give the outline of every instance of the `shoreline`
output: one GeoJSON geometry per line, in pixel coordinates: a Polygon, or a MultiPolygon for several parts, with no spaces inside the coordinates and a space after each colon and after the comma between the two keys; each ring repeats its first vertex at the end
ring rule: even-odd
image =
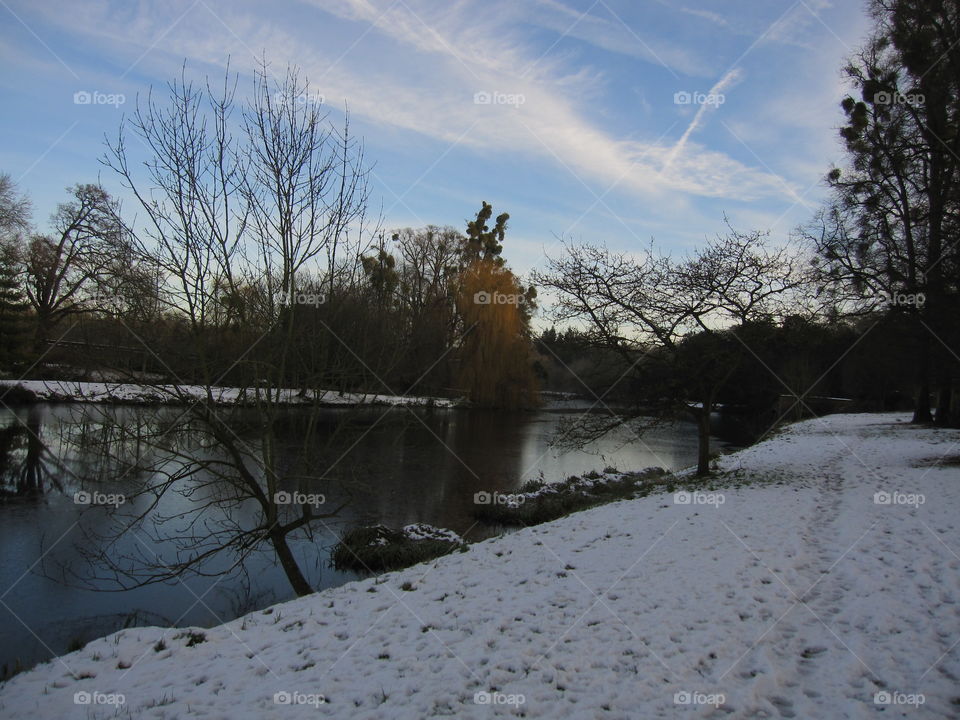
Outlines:
{"type": "MultiPolygon", "coordinates": [[[[207,398],[207,387],[202,385],[178,384],[162,384],[146,385],[131,383],[52,380],[0,380],[0,397],[7,393],[13,396],[24,392],[32,394],[32,399],[16,404],[46,403],[82,403],[128,405],[181,405],[207,398]]],[[[342,393],[332,390],[322,391],[318,394],[293,389],[279,390],[280,398],[278,404],[291,407],[382,407],[386,406],[450,408],[463,407],[461,401],[429,396],[409,396],[354,392],[342,393]]],[[[257,405],[256,388],[241,388],[225,386],[210,386],[215,405],[248,407],[257,405]]]]}

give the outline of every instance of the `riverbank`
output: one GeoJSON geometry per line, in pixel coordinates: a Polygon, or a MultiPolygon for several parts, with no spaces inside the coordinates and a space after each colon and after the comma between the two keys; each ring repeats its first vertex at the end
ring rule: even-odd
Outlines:
{"type": "MultiPolygon", "coordinates": [[[[0,398],[7,394],[17,402],[77,402],[146,405],[166,404],[177,405],[208,399],[208,388],[202,385],[172,384],[156,384],[142,385],[127,383],[93,382],[58,380],[0,380],[0,398]]],[[[280,404],[294,406],[316,405],[333,407],[354,406],[445,407],[457,407],[458,401],[445,398],[363,393],[342,393],[331,390],[318,392],[284,388],[273,401],[280,404]]],[[[209,391],[213,402],[220,405],[254,405],[257,401],[257,388],[211,387],[209,391]]]]}
{"type": "Polygon", "coordinates": [[[800,423],[755,446],[718,460],[723,477],[708,487],[614,503],[471,546],[468,552],[294,600],[207,630],[137,628],[120,632],[16,677],[0,688],[0,715],[48,718],[142,717],[146,718],[431,717],[673,717],[679,710],[720,717],[874,717],[880,709],[890,716],[955,717],[960,703],[960,554],[960,446],[956,432],[909,426],[906,415],[839,415],[800,423]]]}

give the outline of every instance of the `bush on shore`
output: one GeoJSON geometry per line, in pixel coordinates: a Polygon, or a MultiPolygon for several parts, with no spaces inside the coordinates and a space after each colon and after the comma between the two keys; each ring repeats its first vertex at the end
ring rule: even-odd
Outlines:
{"type": "Polygon", "coordinates": [[[580,510],[618,500],[644,496],[672,484],[674,478],[661,468],[652,467],[638,472],[621,473],[612,468],[605,469],[603,473],[591,472],[581,477],[573,476],[559,483],[546,484],[541,481],[529,481],[518,489],[515,494],[482,493],[486,502],[476,500],[473,516],[484,522],[518,526],[534,525],[550,521],[580,510]]]}
{"type": "Polygon", "coordinates": [[[451,531],[420,523],[397,530],[380,525],[358,527],[346,532],[332,551],[332,564],[336,570],[385,571],[401,569],[448,554],[457,550],[466,550],[467,544],[460,536],[451,531]]]}

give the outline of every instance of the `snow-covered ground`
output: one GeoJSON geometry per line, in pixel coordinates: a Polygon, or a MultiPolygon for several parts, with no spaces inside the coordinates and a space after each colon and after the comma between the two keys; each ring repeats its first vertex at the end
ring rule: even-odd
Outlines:
{"type": "MultiPolygon", "coordinates": [[[[12,381],[0,380],[0,389],[19,386],[32,392],[39,400],[81,402],[113,402],[150,404],[157,403],[170,403],[176,404],[207,398],[207,387],[199,385],[143,385],[123,383],[43,380],[30,380],[12,381]]],[[[323,405],[379,405],[452,407],[455,403],[451,400],[440,398],[353,393],[340,393],[332,390],[322,392],[316,397],[316,402],[323,405]]],[[[210,391],[214,402],[222,404],[253,403],[256,399],[256,388],[212,387],[210,391]]],[[[294,389],[280,390],[279,402],[291,405],[301,405],[312,404],[315,400],[314,391],[304,392],[294,389]]]]}
{"type": "Polygon", "coordinates": [[[429,717],[626,718],[696,717],[775,718],[959,717],[960,707],[960,434],[909,426],[903,415],[843,415],[799,423],[764,443],[720,459],[720,467],[763,482],[736,489],[719,487],[619,502],[472,546],[468,552],[275,606],[193,636],[176,629],[144,628],[125,630],[15,678],[0,688],[0,717],[44,718],[425,718],[429,717]]]}

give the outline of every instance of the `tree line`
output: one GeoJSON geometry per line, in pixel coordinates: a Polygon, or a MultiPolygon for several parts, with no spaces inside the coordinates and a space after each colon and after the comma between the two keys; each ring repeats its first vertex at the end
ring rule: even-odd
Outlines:
{"type": "Polygon", "coordinates": [[[251,100],[241,103],[229,73],[222,86],[197,86],[180,76],[163,100],[150,93],[108,146],[104,159],[136,206],[131,214],[100,184],[76,184],[51,218],[49,233],[37,233],[30,223],[30,204],[7,175],[0,176],[2,251],[0,255],[0,331],[5,369],[15,371],[42,359],[48,367],[66,355],[94,376],[98,371],[133,381],[276,388],[465,396],[479,406],[522,407],[536,403],[530,323],[537,293],[511,272],[501,255],[509,216],[484,203],[462,232],[448,225],[384,232],[369,214],[368,172],[362,145],[350,134],[349,119],[335,128],[321,107],[297,101],[310,90],[295,68],[277,81],[263,67],[255,76],[251,100]],[[130,135],[147,151],[145,161],[129,152],[130,135]],[[70,352],[51,350],[51,343],[70,343],[70,352]]]}

